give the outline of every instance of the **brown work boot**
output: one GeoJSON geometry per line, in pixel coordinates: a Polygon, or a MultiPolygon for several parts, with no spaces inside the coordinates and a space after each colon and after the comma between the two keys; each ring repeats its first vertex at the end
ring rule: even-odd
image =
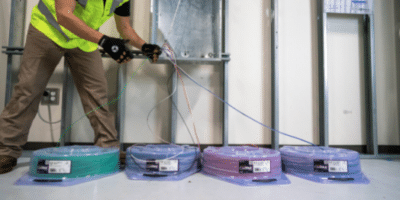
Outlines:
{"type": "Polygon", "coordinates": [[[12,171],[12,170],[17,164],[17,159],[13,157],[5,155],[0,155],[0,174],[8,173],[8,172],[12,171]]]}

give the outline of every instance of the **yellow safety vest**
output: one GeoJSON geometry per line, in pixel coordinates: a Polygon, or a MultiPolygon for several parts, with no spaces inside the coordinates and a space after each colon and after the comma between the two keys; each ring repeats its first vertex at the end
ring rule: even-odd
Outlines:
{"type": "MultiPolygon", "coordinates": [[[[98,48],[98,44],[85,40],[77,36],[62,26],[58,24],[55,7],[55,0],[40,0],[38,5],[33,8],[31,19],[31,24],[61,47],[68,49],[79,48],[86,52],[90,52],[94,51],[98,48]]],[[[73,14],[82,20],[90,27],[97,30],[111,17],[112,17],[116,8],[129,1],[130,0],[107,0],[105,6],[103,0],[78,0],[73,14]]]]}

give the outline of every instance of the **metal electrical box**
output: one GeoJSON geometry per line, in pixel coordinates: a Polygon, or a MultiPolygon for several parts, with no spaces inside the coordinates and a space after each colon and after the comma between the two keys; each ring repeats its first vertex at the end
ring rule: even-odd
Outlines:
{"type": "Polygon", "coordinates": [[[350,14],[372,14],[373,12],[373,1],[371,0],[325,0],[324,3],[324,11],[327,13],[331,13],[350,14]]]}
{"type": "Polygon", "coordinates": [[[159,44],[163,44],[166,39],[174,51],[177,59],[192,58],[190,59],[221,58],[222,30],[222,0],[192,0],[188,1],[172,0],[153,0],[153,9],[152,42],[159,44]]]}

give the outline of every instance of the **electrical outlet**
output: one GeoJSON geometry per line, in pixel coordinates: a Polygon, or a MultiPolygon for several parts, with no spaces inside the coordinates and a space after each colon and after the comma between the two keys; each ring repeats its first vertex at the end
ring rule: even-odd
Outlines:
{"type": "Polygon", "coordinates": [[[60,90],[57,88],[46,88],[46,89],[42,97],[41,104],[42,105],[58,105],[59,103],[60,94],[60,90]]]}

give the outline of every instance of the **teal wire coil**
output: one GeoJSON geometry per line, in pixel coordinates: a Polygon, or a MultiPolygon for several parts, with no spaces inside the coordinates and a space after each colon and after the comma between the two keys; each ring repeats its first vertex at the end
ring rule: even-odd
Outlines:
{"type": "Polygon", "coordinates": [[[119,148],[103,148],[95,146],[66,146],[68,147],[51,148],[47,148],[35,151],[33,153],[31,158],[29,175],[36,178],[43,179],[70,179],[88,177],[111,174],[119,171],[119,148]]]}

